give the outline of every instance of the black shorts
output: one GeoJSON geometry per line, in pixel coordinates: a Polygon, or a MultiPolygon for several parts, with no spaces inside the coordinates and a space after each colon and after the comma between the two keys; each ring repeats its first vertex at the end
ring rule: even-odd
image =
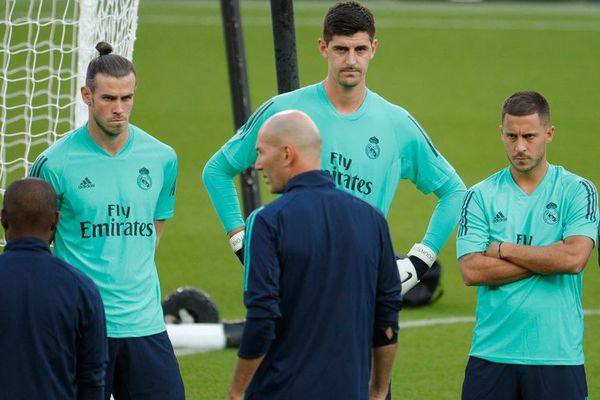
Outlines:
{"type": "Polygon", "coordinates": [[[540,400],[544,399],[561,400],[582,400],[587,399],[588,393],[584,365],[559,366],[508,364],[492,362],[471,356],[465,370],[465,378],[462,391],[462,400],[540,400]]]}
{"type": "Polygon", "coordinates": [[[105,399],[110,399],[111,392],[116,400],[185,400],[185,395],[183,383],[180,373],[178,363],[173,351],[172,345],[166,332],[148,336],[131,338],[109,338],[109,363],[107,369],[105,381],[105,399]]]}

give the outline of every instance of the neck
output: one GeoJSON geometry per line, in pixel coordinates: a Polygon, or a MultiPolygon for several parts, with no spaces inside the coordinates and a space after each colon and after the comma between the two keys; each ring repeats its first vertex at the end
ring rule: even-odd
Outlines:
{"type": "Polygon", "coordinates": [[[517,170],[511,166],[511,174],[515,182],[525,193],[530,194],[534,191],[543,179],[544,178],[548,168],[548,163],[544,160],[538,167],[531,171],[521,172],[517,170]]]}
{"type": "Polygon", "coordinates": [[[45,232],[43,233],[35,231],[19,231],[17,232],[6,232],[6,238],[7,242],[27,237],[31,237],[40,239],[46,242],[49,242],[51,234],[45,232]]]}
{"type": "Polygon", "coordinates": [[[366,87],[363,81],[355,87],[345,87],[338,84],[329,76],[324,80],[324,88],[328,98],[339,113],[344,114],[352,114],[361,106],[366,94],[366,87]]]}
{"type": "Polygon", "coordinates": [[[109,153],[114,156],[124,147],[127,142],[129,138],[129,131],[128,126],[125,127],[123,132],[117,135],[110,135],[106,133],[98,126],[91,119],[88,123],[88,130],[93,141],[99,146],[105,150],[109,153]]]}
{"type": "Polygon", "coordinates": [[[296,176],[301,174],[304,173],[317,170],[321,170],[321,166],[320,159],[315,161],[311,160],[307,160],[298,164],[294,166],[293,170],[291,171],[289,179],[291,179],[296,176]]]}

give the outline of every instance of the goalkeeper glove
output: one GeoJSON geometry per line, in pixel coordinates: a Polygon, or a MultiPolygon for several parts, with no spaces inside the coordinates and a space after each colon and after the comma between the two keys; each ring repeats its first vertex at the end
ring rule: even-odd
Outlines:
{"type": "Polygon", "coordinates": [[[397,259],[397,266],[400,274],[401,286],[401,291],[403,295],[407,293],[411,289],[418,283],[426,271],[432,266],[436,259],[436,255],[434,251],[424,244],[419,243],[414,245],[409,252],[407,257],[397,259]]]}
{"type": "Polygon", "coordinates": [[[233,251],[243,265],[244,263],[244,252],[243,241],[245,233],[245,230],[241,230],[233,235],[233,236],[229,238],[229,243],[233,251]]]}

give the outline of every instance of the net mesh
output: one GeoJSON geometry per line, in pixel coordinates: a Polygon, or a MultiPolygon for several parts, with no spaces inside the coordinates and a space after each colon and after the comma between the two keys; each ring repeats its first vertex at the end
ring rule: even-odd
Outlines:
{"type": "Polygon", "coordinates": [[[87,109],[79,95],[79,88],[84,85],[86,69],[90,60],[97,55],[95,48],[96,42],[103,41],[111,43],[115,53],[132,59],[137,23],[138,0],[0,0],[4,5],[0,25],[0,35],[3,39],[0,48],[0,191],[2,198],[8,184],[14,180],[25,176],[37,156],[52,143],[75,127],[84,123],[87,117],[87,109]]]}

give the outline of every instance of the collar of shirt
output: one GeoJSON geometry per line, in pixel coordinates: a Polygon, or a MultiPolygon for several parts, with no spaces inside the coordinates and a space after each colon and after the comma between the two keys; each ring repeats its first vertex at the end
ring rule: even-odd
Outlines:
{"type": "Polygon", "coordinates": [[[320,170],[314,170],[299,174],[289,180],[284,189],[284,194],[297,188],[312,187],[310,188],[323,187],[329,187],[334,188],[335,186],[334,182],[332,178],[328,172],[320,170]]]}
{"type": "Polygon", "coordinates": [[[51,253],[49,245],[46,241],[36,237],[21,237],[7,242],[4,252],[11,251],[34,251],[51,253]]]}

